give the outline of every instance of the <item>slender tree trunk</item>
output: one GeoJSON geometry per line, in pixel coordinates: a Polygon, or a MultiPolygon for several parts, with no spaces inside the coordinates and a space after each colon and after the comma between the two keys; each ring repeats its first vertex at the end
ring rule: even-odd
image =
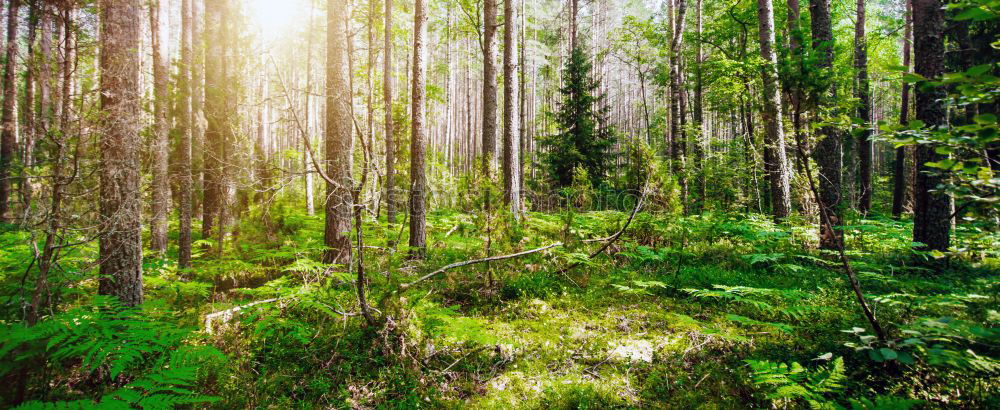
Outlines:
{"type": "Polygon", "coordinates": [[[153,73],[154,81],[154,116],[152,154],[152,198],[150,236],[150,249],[162,256],[167,251],[167,219],[170,201],[168,167],[168,138],[169,126],[167,122],[168,88],[168,63],[167,65],[169,23],[167,19],[169,14],[169,0],[152,0],[149,4],[149,15],[152,40],[153,73]]]}
{"type": "MultiPolygon", "coordinates": [[[[312,95],[313,91],[312,70],[312,65],[314,26],[314,17],[315,3],[311,0],[309,16],[306,62],[306,86],[304,94],[305,101],[304,122],[304,128],[305,134],[302,138],[307,138],[311,145],[312,137],[312,95]]],[[[303,163],[303,187],[306,199],[306,207],[307,215],[313,216],[315,212],[315,205],[313,187],[313,171],[309,168],[312,163],[312,155],[311,150],[304,150],[303,163]]]]}
{"type": "MultiPolygon", "coordinates": [[[[900,147],[895,149],[895,159],[893,167],[893,197],[892,214],[894,218],[899,219],[903,214],[907,188],[906,182],[910,179],[906,177],[906,157],[907,147],[900,147]]],[[[906,4],[904,17],[905,21],[903,40],[903,65],[906,71],[910,71],[911,57],[912,17],[911,0],[904,0],[906,4]]],[[[910,84],[903,81],[901,95],[899,123],[904,126],[909,122],[910,100],[910,84]]]]}
{"type": "Polygon", "coordinates": [[[681,48],[683,40],[686,10],[686,0],[676,0],[676,13],[673,33],[671,41],[671,74],[670,78],[672,94],[671,133],[671,151],[672,169],[681,191],[681,202],[686,213],[689,208],[686,200],[687,182],[685,171],[685,157],[684,153],[686,142],[684,98],[685,94],[681,60],[681,48]]]}
{"type": "Polygon", "coordinates": [[[177,160],[179,164],[179,221],[178,266],[182,269],[189,268],[191,264],[192,250],[192,184],[192,125],[193,121],[191,102],[193,98],[191,77],[192,69],[192,26],[193,0],[182,0],[181,13],[182,22],[181,35],[181,63],[179,69],[178,87],[180,88],[178,95],[180,106],[180,118],[179,125],[180,131],[177,160]]]}
{"type": "Polygon", "coordinates": [[[578,16],[578,0],[570,0],[570,13],[569,36],[569,41],[570,47],[569,46],[570,55],[574,49],[575,50],[577,46],[578,28],[577,20],[578,16]]]}
{"type": "Polygon", "coordinates": [[[483,61],[483,109],[482,126],[483,134],[482,138],[483,154],[482,164],[484,176],[488,179],[492,178],[491,171],[496,161],[497,106],[496,54],[497,54],[495,37],[497,28],[497,0],[484,0],[484,14],[483,61]]]}
{"type": "MultiPolygon", "coordinates": [[[[374,107],[374,77],[377,51],[376,48],[375,26],[377,7],[376,0],[369,0],[368,18],[367,61],[366,69],[367,73],[366,83],[367,89],[366,114],[366,120],[367,124],[366,133],[367,140],[364,154],[366,167],[370,165],[374,151],[375,116],[374,107]]],[[[359,189],[358,201],[363,202],[363,197],[366,187],[362,185],[359,189]]],[[[365,210],[363,206],[361,210],[365,210]]]]}
{"type": "Polygon", "coordinates": [[[17,37],[20,0],[10,0],[8,4],[6,46],[3,85],[4,95],[2,111],[2,132],[0,132],[0,223],[6,223],[10,222],[9,205],[11,197],[11,166],[13,162],[16,142],[17,125],[15,115],[15,108],[17,100],[17,89],[15,83],[17,67],[18,41],[17,37]]]}
{"type": "Polygon", "coordinates": [[[791,208],[789,172],[787,168],[787,160],[783,127],[781,123],[783,118],[780,92],[778,83],[777,58],[774,48],[775,42],[773,8],[772,0],[758,0],[758,14],[761,58],[766,62],[762,69],[763,96],[764,108],[763,114],[765,125],[765,145],[769,147],[771,155],[765,163],[765,167],[769,175],[771,199],[774,218],[777,222],[789,215],[791,208]]]}
{"type": "Polygon", "coordinates": [[[216,223],[221,224],[219,218],[222,207],[222,161],[224,149],[224,140],[226,84],[222,58],[225,52],[224,44],[223,15],[226,0],[205,0],[205,28],[204,33],[205,57],[205,87],[204,108],[207,125],[204,135],[203,168],[204,172],[203,181],[204,189],[202,218],[202,239],[210,239],[215,235],[216,223]]]}
{"type": "Polygon", "coordinates": [[[350,265],[351,252],[350,233],[352,226],[352,197],[351,193],[352,137],[353,123],[351,111],[351,90],[349,74],[348,33],[347,29],[348,5],[346,0],[328,0],[327,19],[326,107],[326,119],[325,140],[327,173],[336,184],[327,183],[325,227],[324,242],[327,248],[323,258],[326,263],[336,263],[350,265]]]}
{"type": "MultiPolygon", "coordinates": [[[[191,90],[192,120],[191,124],[192,142],[192,217],[204,219],[204,202],[208,195],[205,180],[206,175],[205,166],[206,151],[205,136],[207,125],[204,109],[206,95],[204,89],[206,78],[205,55],[206,44],[205,39],[205,25],[206,17],[204,0],[191,0],[192,27],[192,43],[191,90]]],[[[202,226],[203,238],[209,238],[204,235],[206,227],[202,226]]]]}
{"type": "MultiPolygon", "coordinates": [[[[842,223],[842,209],[841,186],[843,167],[843,150],[840,131],[831,126],[826,126],[819,130],[820,138],[814,150],[814,156],[819,169],[818,175],[820,188],[819,206],[824,207],[830,220],[829,224],[820,224],[820,246],[824,249],[838,249],[843,243],[842,229],[838,228],[842,223]]],[[[811,26],[814,50],[818,53],[818,75],[831,79],[834,55],[834,42],[830,12],[829,0],[810,0],[811,26]]],[[[824,91],[817,89],[813,90],[813,100],[832,105],[836,100],[837,91],[835,85],[829,85],[827,95],[823,95],[824,91]]]]}
{"type": "Polygon", "coordinates": [[[515,105],[518,100],[515,55],[517,47],[515,43],[516,29],[513,0],[504,0],[504,51],[503,55],[504,73],[504,98],[503,117],[504,125],[503,132],[504,136],[503,159],[504,193],[504,199],[516,219],[520,214],[520,182],[521,178],[519,165],[520,151],[520,140],[517,133],[519,116],[515,115],[515,105]]]}
{"type": "Polygon", "coordinates": [[[705,137],[704,114],[702,66],[704,58],[702,38],[703,28],[703,0],[696,0],[696,50],[694,104],[695,137],[694,142],[694,157],[696,201],[694,208],[697,213],[702,213],[706,197],[706,184],[703,166],[705,153],[704,154],[705,137]]]}
{"type": "Polygon", "coordinates": [[[871,209],[872,203],[872,182],[874,147],[874,143],[871,138],[872,134],[871,121],[872,101],[868,73],[867,45],[865,31],[865,0],[857,0],[857,15],[855,25],[855,40],[854,61],[856,73],[855,85],[856,97],[859,101],[857,114],[862,123],[862,131],[856,144],[858,149],[857,153],[859,161],[858,211],[866,215],[871,209]]]}
{"type": "Polygon", "coordinates": [[[393,124],[392,101],[393,101],[392,74],[392,12],[393,0],[385,0],[384,30],[383,85],[385,141],[386,156],[385,161],[385,194],[387,221],[391,223],[396,223],[396,214],[394,185],[395,179],[395,142],[393,124]]]}
{"type": "Polygon", "coordinates": [[[103,131],[100,137],[101,164],[100,171],[100,216],[102,234],[99,241],[100,257],[99,294],[117,296],[126,306],[137,306],[143,300],[142,277],[141,209],[139,153],[140,146],[139,125],[141,91],[139,85],[140,66],[138,50],[143,9],[139,0],[103,0],[100,4],[100,100],[103,113],[103,131]]]}
{"type": "MultiPolygon", "coordinates": [[[[938,154],[933,146],[921,145],[916,147],[916,157],[918,173],[916,178],[914,220],[914,241],[925,244],[926,249],[941,251],[946,251],[950,245],[951,213],[951,199],[944,193],[930,192],[946,181],[943,177],[925,164],[946,159],[947,155],[938,154]]],[[[940,77],[944,72],[944,14],[943,5],[940,0],[913,0],[912,6],[914,26],[914,70],[916,74],[932,80],[940,77]]],[[[916,118],[931,128],[946,125],[947,121],[944,103],[945,91],[943,87],[922,84],[916,88],[916,118]]]]}
{"type": "Polygon", "coordinates": [[[412,75],[412,103],[411,164],[411,186],[409,202],[410,211],[409,224],[409,245],[411,249],[411,257],[418,259],[424,259],[426,250],[426,206],[425,199],[427,184],[425,173],[425,153],[426,139],[425,120],[426,98],[425,94],[427,21],[426,6],[424,0],[415,0],[414,11],[414,31],[412,75]]]}

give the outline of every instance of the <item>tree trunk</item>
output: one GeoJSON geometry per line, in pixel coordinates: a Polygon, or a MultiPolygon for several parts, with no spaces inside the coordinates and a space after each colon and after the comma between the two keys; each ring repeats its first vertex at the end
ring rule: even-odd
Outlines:
{"type": "Polygon", "coordinates": [[[765,125],[765,145],[770,148],[771,155],[765,163],[765,167],[769,175],[771,199],[774,218],[777,222],[789,215],[791,207],[789,173],[787,167],[784,132],[781,122],[783,117],[780,92],[778,85],[777,58],[773,47],[775,43],[773,8],[772,0],[758,0],[758,15],[761,57],[766,62],[762,69],[763,96],[764,108],[763,114],[765,125]]]}
{"type": "Polygon", "coordinates": [[[169,9],[169,0],[152,0],[149,4],[149,11],[153,65],[154,91],[154,113],[152,156],[152,198],[150,236],[150,249],[163,256],[167,249],[167,219],[170,207],[168,164],[168,138],[169,126],[167,122],[168,88],[168,70],[167,57],[168,51],[169,9]]]}
{"type": "MultiPolygon", "coordinates": [[[[900,147],[895,149],[895,159],[893,169],[893,197],[892,214],[894,218],[899,219],[902,215],[904,209],[908,178],[906,176],[906,147],[900,147]]],[[[903,40],[903,66],[908,73],[910,69],[911,40],[912,32],[912,13],[910,0],[904,0],[906,4],[904,17],[905,21],[903,40]]],[[[910,84],[904,81],[902,86],[899,123],[905,126],[909,121],[910,99],[910,84]]]]}
{"type": "Polygon", "coordinates": [[[424,258],[426,250],[426,206],[425,199],[427,183],[425,173],[425,142],[426,138],[425,121],[426,98],[425,94],[427,21],[426,6],[424,0],[415,0],[414,11],[414,31],[412,75],[412,106],[411,165],[411,188],[409,202],[410,209],[409,234],[409,245],[411,249],[411,257],[418,259],[424,258]]]}
{"type": "Polygon", "coordinates": [[[204,29],[205,65],[204,108],[207,125],[204,135],[203,166],[204,173],[203,180],[204,187],[202,221],[202,239],[209,239],[213,237],[217,223],[221,224],[219,218],[222,206],[222,188],[221,184],[222,164],[221,160],[224,150],[225,95],[226,84],[222,59],[225,51],[224,45],[225,41],[222,26],[224,0],[205,0],[205,25],[204,29]]]}
{"type": "MultiPolygon", "coordinates": [[[[206,21],[204,0],[191,0],[191,20],[192,54],[191,77],[191,99],[192,113],[191,117],[192,169],[192,217],[199,217],[204,218],[204,200],[207,195],[205,180],[206,173],[204,160],[206,156],[205,132],[207,127],[207,122],[204,111],[205,99],[204,85],[205,81],[205,51],[206,45],[204,33],[205,19],[206,21]]],[[[206,231],[204,225],[202,231],[206,231]]]]}
{"type": "Polygon", "coordinates": [[[496,161],[497,106],[496,54],[497,54],[495,37],[497,28],[497,0],[484,0],[484,14],[483,61],[483,120],[482,128],[483,132],[482,139],[483,153],[482,164],[484,176],[488,179],[492,178],[491,171],[496,161]]]}
{"type": "Polygon", "coordinates": [[[872,139],[871,117],[872,105],[871,93],[868,75],[868,69],[867,46],[865,32],[865,0],[857,0],[857,15],[855,25],[855,40],[854,61],[856,73],[855,85],[856,97],[859,101],[857,116],[862,122],[862,131],[856,143],[859,162],[858,211],[865,216],[871,209],[872,203],[872,182],[874,147],[872,139]]]}
{"type": "Polygon", "coordinates": [[[696,213],[702,213],[706,197],[706,191],[705,176],[703,167],[704,157],[704,138],[705,140],[702,65],[704,57],[702,40],[703,24],[703,0],[696,0],[696,37],[697,35],[695,70],[694,111],[695,130],[694,151],[695,185],[696,203],[694,207],[696,213]]]}
{"type": "MultiPolygon", "coordinates": [[[[925,249],[941,251],[946,251],[950,244],[950,199],[945,193],[930,192],[946,180],[925,163],[946,160],[946,155],[938,154],[932,146],[923,144],[916,147],[916,158],[918,170],[915,190],[914,229],[913,241],[925,244],[925,249]]],[[[943,6],[940,0],[913,0],[912,6],[914,26],[914,70],[916,74],[932,80],[939,78],[944,72],[944,15],[943,6]]],[[[916,88],[916,119],[923,121],[926,126],[932,128],[946,125],[946,112],[944,104],[945,91],[943,87],[924,84],[916,88]]]]}
{"type": "Polygon", "coordinates": [[[351,109],[351,99],[352,93],[349,76],[348,31],[347,32],[348,5],[346,0],[328,0],[327,19],[326,103],[326,118],[325,141],[327,174],[336,184],[327,183],[324,241],[327,248],[324,257],[324,262],[350,265],[351,250],[350,235],[352,224],[352,196],[351,192],[352,138],[353,123],[351,109]]]}
{"type": "Polygon", "coordinates": [[[100,171],[100,212],[101,220],[99,293],[118,297],[126,306],[137,306],[143,300],[142,276],[141,208],[139,153],[141,142],[139,135],[139,123],[141,91],[139,85],[140,67],[139,56],[142,14],[141,2],[137,0],[103,0],[100,5],[100,100],[103,117],[103,131],[100,137],[101,164],[100,171]]]}
{"type": "Polygon", "coordinates": [[[392,12],[393,0],[385,0],[384,30],[383,93],[385,117],[384,123],[385,131],[385,194],[387,222],[396,223],[396,212],[394,186],[395,172],[395,141],[394,137],[392,105],[393,100],[392,75],[392,12]]]}
{"type": "Polygon", "coordinates": [[[16,63],[18,51],[18,14],[20,6],[20,0],[10,0],[8,4],[7,29],[3,86],[4,94],[2,112],[2,132],[0,132],[0,223],[6,223],[10,222],[9,205],[11,194],[11,188],[10,179],[16,141],[17,125],[15,115],[15,109],[17,97],[17,88],[15,84],[16,76],[16,63]]]}
{"type": "Polygon", "coordinates": [[[504,137],[503,156],[504,200],[516,218],[520,215],[520,183],[521,179],[519,163],[520,153],[520,141],[518,133],[519,126],[518,124],[519,116],[515,115],[516,104],[518,99],[515,56],[517,47],[515,43],[516,29],[513,0],[504,0],[504,52],[503,56],[504,72],[504,97],[503,118],[504,124],[503,133],[504,137]]]}
{"type": "MultiPolygon", "coordinates": [[[[820,223],[820,248],[825,249],[839,249],[843,242],[842,229],[838,228],[842,223],[842,209],[841,186],[843,166],[841,132],[831,126],[826,126],[819,130],[820,138],[814,150],[814,156],[819,169],[818,175],[820,188],[819,206],[824,207],[830,220],[829,224],[820,223]]],[[[829,4],[829,0],[810,0],[811,25],[813,48],[818,53],[818,75],[824,78],[833,78],[834,43],[829,4]]],[[[835,104],[837,92],[835,84],[827,86],[828,92],[817,88],[813,90],[813,100],[825,104],[835,104]]]]}
{"type": "Polygon", "coordinates": [[[192,229],[191,225],[192,213],[192,163],[191,159],[192,151],[192,112],[191,101],[193,97],[191,77],[192,69],[192,24],[193,0],[182,0],[181,13],[182,22],[181,35],[181,63],[179,67],[178,94],[180,105],[180,119],[179,124],[180,132],[177,157],[179,174],[178,178],[179,198],[179,220],[178,265],[182,270],[191,266],[192,248],[192,229]]]}

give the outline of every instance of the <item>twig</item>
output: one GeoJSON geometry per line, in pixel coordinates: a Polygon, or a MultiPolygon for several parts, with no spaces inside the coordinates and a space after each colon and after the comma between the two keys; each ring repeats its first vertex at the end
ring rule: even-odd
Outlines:
{"type": "MultiPolygon", "coordinates": [[[[613,235],[605,239],[606,241],[604,245],[589,255],[588,260],[593,258],[601,254],[619,239],[630,225],[636,215],[643,205],[648,192],[648,186],[643,188],[642,195],[637,202],[630,215],[620,230],[613,235]]],[[[559,272],[564,275],[569,271],[579,266],[583,262],[576,262],[567,267],[563,268],[559,272]]]]}
{"type": "Polygon", "coordinates": [[[557,242],[546,246],[517,253],[490,257],[453,263],[445,266],[422,277],[412,282],[400,285],[401,289],[404,290],[432,277],[451,269],[481,263],[515,258],[535,253],[557,247],[562,246],[563,242],[557,242]]]}

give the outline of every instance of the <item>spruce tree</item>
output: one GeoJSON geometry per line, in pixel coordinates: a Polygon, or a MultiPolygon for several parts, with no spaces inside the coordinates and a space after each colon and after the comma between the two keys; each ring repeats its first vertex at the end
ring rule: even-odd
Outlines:
{"type": "Polygon", "coordinates": [[[602,103],[605,96],[597,94],[599,84],[591,75],[592,65],[581,47],[574,47],[563,71],[563,84],[560,91],[562,101],[554,115],[559,133],[542,138],[540,142],[546,149],[542,161],[550,178],[557,187],[566,187],[572,183],[574,167],[581,166],[586,169],[594,186],[600,186],[607,174],[607,168],[611,158],[610,148],[614,141],[614,130],[606,122],[607,107],[602,103]]]}

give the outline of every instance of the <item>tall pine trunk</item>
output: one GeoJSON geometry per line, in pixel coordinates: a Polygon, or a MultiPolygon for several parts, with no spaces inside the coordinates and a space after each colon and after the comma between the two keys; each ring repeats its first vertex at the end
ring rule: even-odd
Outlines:
{"type": "Polygon", "coordinates": [[[518,96],[515,55],[516,51],[516,27],[514,11],[514,0],[504,0],[504,49],[503,60],[504,82],[503,133],[504,137],[503,156],[504,200],[516,219],[520,213],[520,187],[521,179],[519,162],[520,154],[520,145],[518,117],[515,113],[518,96]]]}
{"type": "MultiPolygon", "coordinates": [[[[916,149],[916,159],[918,170],[916,179],[913,241],[925,244],[928,250],[946,251],[950,244],[950,199],[945,193],[930,192],[945,182],[944,178],[933,169],[924,164],[940,161],[948,157],[936,152],[934,147],[927,145],[919,145],[916,149]]],[[[916,74],[931,80],[938,78],[944,73],[944,27],[945,23],[943,5],[940,0],[913,0],[912,6],[914,26],[914,70],[916,74]]],[[[916,118],[932,128],[946,125],[947,121],[944,103],[945,91],[943,87],[922,84],[916,88],[916,118]]]]}
{"type": "MultiPolygon", "coordinates": [[[[830,220],[829,224],[820,223],[820,248],[825,249],[838,249],[843,242],[842,229],[838,228],[842,223],[842,209],[841,186],[843,167],[843,150],[840,131],[832,126],[824,126],[819,131],[819,141],[816,145],[813,153],[817,164],[820,191],[819,206],[824,207],[830,220]]],[[[810,0],[812,47],[818,55],[817,76],[829,79],[833,79],[834,42],[830,10],[830,0],[810,0]]],[[[836,103],[837,93],[836,84],[828,84],[825,90],[813,88],[813,100],[823,105],[832,105],[836,103]]]]}
{"type": "Polygon", "coordinates": [[[410,212],[409,229],[409,245],[411,249],[411,257],[421,259],[425,256],[426,248],[426,206],[425,199],[427,184],[425,172],[425,148],[426,132],[425,128],[426,88],[427,18],[426,5],[424,0],[415,0],[414,11],[414,31],[412,77],[412,104],[411,167],[410,171],[411,181],[411,187],[409,201],[410,212]]]}
{"type": "Polygon", "coordinates": [[[169,126],[167,122],[168,88],[168,30],[169,0],[151,0],[149,4],[150,27],[152,35],[152,46],[154,93],[154,113],[152,156],[152,198],[150,232],[150,249],[161,255],[165,254],[167,249],[167,221],[170,201],[168,167],[168,138],[169,126]]]}
{"type": "Polygon", "coordinates": [[[484,176],[488,179],[492,179],[492,169],[496,161],[497,107],[496,51],[497,9],[497,0],[484,0],[484,31],[482,48],[483,56],[483,82],[482,141],[483,153],[482,164],[484,176]]]}
{"type": "Polygon", "coordinates": [[[392,63],[392,12],[393,0],[385,0],[384,31],[383,81],[383,86],[385,141],[385,195],[387,222],[396,223],[395,186],[395,144],[392,107],[393,98],[392,63]]]}
{"type": "Polygon", "coordinates": [[[791,208],[789,175],[785,145],[784,131],[781,123],[783,116],[781,97],[778,83],[777,58],[774,48],[775,42],[773,8],[772,0],[758,0],[758,15],[761,56],[765,63],[761,70],[764,95],[763,96],[764,108],[763,114],[765,125],[765,143],[771,154],[765,163],[765,168],[769,176],[771,200],[774,218],[778,221],[788,216],[791,208]]]}
{"type": "Polygon", "coordinates": [[[180,133],[177,151],[178,170],[179,212],[178,266],[182,269],[191,267],[192,248],[192,196],[193,192],[192,171],[192,125],[193,121],[191,102],[193,97],[191,76],[192,70],[192,26],[193,0],[182,0],[181,13],[182,24],[181,33],[181,59],[178,82],[179,91],[178,95],[180,116],[179,121],[179,129],[180,133]]]}
{"type": "Polygon", "coordinates": [[[13,162],[16,142],[17,125],[15,115],[15,108],[17,101],[17,88],[15,84],[17,63],[18,45],[17,33],[18,29],[18,16],[20,5],[20,0],[10,0],[8,4],[5,61],[3,80],[3,88],[2,125],[2,131],[0,131],[0,223],[6,223],[10,222],[9,207],[11,196],[11,167],[13,162]]]}
{"type": "Polygon", "coordinates": [[[351,250],[350,234],[352,226],[352,182],[351,178],[353,126],[351,108],[351,99],[352,93],[349,76],[348,25],[348,5],[346,0],[328,0],[327,19],[326,103],[325,131],[326,171],[328,175],[336,184],[327,183],[324,241],[327,248],[323,258],[326,263],[350,264],[351,250]]]}
{"type": "Polygon", "coordinates": [[[874,147],[872,136],[871,119],[872,103],[868,72],[868,66],[867,47],[865,31],[865,0],[857,0],[856,20],[855,25],[854,63],[856,72],[855,85],[856,97],[859,101],[857,115],[861,122],[862,131],[856,143],[859,162],[858,211],[866,215],[872,208],[872,182],[874,147]]]}
{"type": "Polygon", "coordinates": [[[141,141],[139,134],[141,89],[139,85],[140,67],[139,56],[142,14],[142,3],[138,0],[103,0],[100,4],[100,104],[104,114],[100,142],[101,161],[100,174],[100,217],[102,234],[99,241],[100,263],[99,294],[117,296],[126,306],[137,306],[143,300],[142,277],[141,208],[139,152],[141,141]]]}
{"type": "MultiPolygon", "coordinates": [[[[895,149],[895,155],[893,167],[893,191],[892,216],[897,219],[901,217],[904,210],[907,187],[906,158],[907,147],[900,147],[895,149]]],[[[910,71],[911,57],[912,17],[911,0],[904,0],[906,4],[904,17],[905,21],[903,40],[902,59],[902,64],[906,71],[910,71]]],[[[900,105],[900,116],[899,121],[901,125],[905,125],[909,122],[910,102],[910,84],[903,81],[900,105]]]]}

